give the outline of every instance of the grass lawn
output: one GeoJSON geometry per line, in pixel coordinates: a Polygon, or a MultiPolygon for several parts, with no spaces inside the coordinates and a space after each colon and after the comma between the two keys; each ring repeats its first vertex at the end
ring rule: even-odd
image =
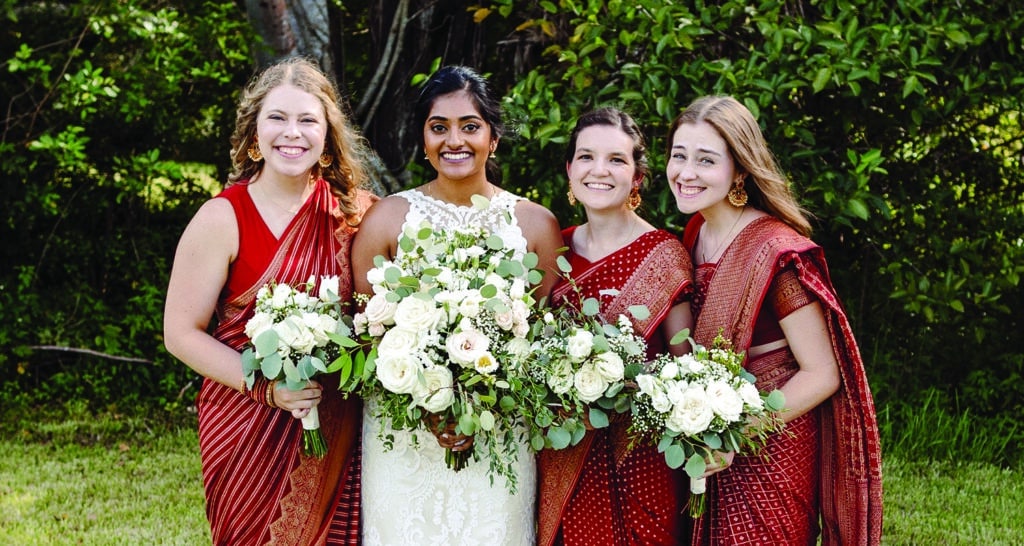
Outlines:
{"type": "MultiPolygon", "coordinates": [[[[41,443],[7,439],[0,440],[0,545],[200,545],[209,543],[203,500],[195,429],[183,428],[139,442],[133,441],[84,447],[79,443],[41,443]]],[[[965,464],[910,462],[888,457],[884,469],[885,505],[883,544],[888,546],[917,545],[1020,545],[1024,534],[1024,474],[980,463],[965,464]]]]}

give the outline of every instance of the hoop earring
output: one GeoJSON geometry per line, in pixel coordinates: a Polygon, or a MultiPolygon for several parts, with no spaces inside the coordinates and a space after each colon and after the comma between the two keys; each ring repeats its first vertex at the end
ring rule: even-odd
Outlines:
{"type": "Polygon", "coordinates": [[[634,186],[631,191],[628,198],[627,202],[627,206],[630,211],[635,211],[639,207],[642,202],[642,198],[640,195],[638,187],[634,186]]]}
{"type": "Polygon", "coordinates": [[[333,157],[325,153],[325,154],[321,155],[318,161],[318,165],[323,169],[325,169],[333,164],[333,157]]]}
{"type": "Polygon", "coordinates": [[[738,178],[734,183],[733,187],[729,191],[727,197],[728,200],[731,205],[738,208],[744,207],[747,203],[748,199],[748,195],[744,188],[744,183],[743,178],[738,178]]]}
{"type": "Polygon", "coordinates": [[[566,195],[570,206],[574,206],[578,203],[576,197],[570,187],[566,195]]]}
{"type": "Polygon", "coordinates": [[[258,163],[263,160],[263,156],[259,149],[258,145],[258,141],[254,141],[247,151],[247,155],[252,162],[258,163]]]}

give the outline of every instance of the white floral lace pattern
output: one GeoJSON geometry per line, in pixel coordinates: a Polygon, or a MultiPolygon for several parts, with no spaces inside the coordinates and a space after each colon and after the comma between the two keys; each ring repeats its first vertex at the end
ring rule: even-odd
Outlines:
{"type": "MultiPolygon", "coordinates": [[[[535,543],[536,466],[534,456],[524,442],[520,446],[517,464],[518,490],[514,496],[509,493],[505,483],[498,477],[492,485],[487,474],[487,460],[473,461],[459,473],[449,469],[444,460],[444,451],[429,432],[421,430],[416,433],[418,444],[413,445],[411,432],[388,430],[394,437],[393,449],[387,450],[379,436],[381,424],[373,418],[374,403],[371,399],[364,408],[362,479],[362,513],[363,545],[368,546],[387,546],[433,544],[467,545],[531,545],[535,543]]],[[[515,220],[514,206],[521,198],[508,192],[500,192],[491,199],[490,208],[483,210],[458,206],[429,197],[414,189],[397,194],[409,201],[410,207],[404,223],[416,225],[428,218],[435,227],[450,228],[471,223],[479,223],[490,228],[512,246],[526,253],[526,241],[515,220]],[[512,223],[504,221],[507,214],[512,223]]]]}

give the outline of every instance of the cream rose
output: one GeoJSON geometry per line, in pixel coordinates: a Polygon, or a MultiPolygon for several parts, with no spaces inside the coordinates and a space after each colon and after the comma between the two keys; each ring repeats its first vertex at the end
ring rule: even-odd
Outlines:
{"type": "Polygon", "coordinates": [[[292,301],[291,295],[293,290],[286,284],[277,284],[274,288],[271,303],[273,309],[286,309],[292,301]]]}
{"type": "Polygon", "coordinates": [[[577,330],[566,339],[567,353],[573,362],[582,362],[590,355],[593,348],[593,334],[585,330],[577,330]]]}
{"type": "Polygon", "coordinates": [[[746,405],[758,409],[763,409],[763,401],[758,390],[755,385],[747,381],[742,381],[738,391],[739,395],[746,405]]]}
{"type": "Polygon", "coordinates": [[[411,393],[415,403],[430,413],[439,413],[451,406],[454,401],[453,374],[446,366],[435,366],[422,370],[422,381],[417,381],[411,393]]]}
{"type": "Polygon", "coordinates": [[[261,334],[273,326],[273,317],[267,313],[256,313],[253,317],[248,320],[245,327],[245,334],[251,340],[253,340],[261,334]]]}
{"type": "Polygon", "coordinates": [[[715,414],[729,422],[733,422],[738,421],[742,412],[744,402],[740,396],[727,382],[720,380],[715,380],[708,384],[706,391],[711,409],[715,414]]]}
{"type": "Polygon", "coordinates": [[[590,363],[586,363],[574,375],[573,382],[579,398],[584,402],[590,403],[601,397],[607,388],[607,384],[603,379],[596,366],[590,363]]]}
{"type": "Polygon", "coordinates": [[[597,354],[594,361],[595,367],[601,375],[602,379],[608,383],[620,381],[624,379],[624,364],[621,358],[618,354],[609,351],[604,353],[597,354]]]}
{"type": "Polygon", "coordinates": [[[421,366],[417,358],[411,354],[406,354],[378,355],[376,362],[376,376],[384,388],[391,392],[401,394],[410,394],[418,383],[421,366]]]}
{"type": "Polygon", "coordinates": [[[674,407],[666,422],[666,428],[687,435],[694,435],[702,433],[708,428],[714,416],[704,389],[698,386],[692,386],[683,392],[682,399],[674,407]]]}
{"type": "Polygon", "coordinates": [[[394,315],[395,324],[403,328],[416,331],[432,330],[436,327],[441,316],[440,311],[432,300],[418,297],[405,297],[397,304],[394,315]]]}
{"type": "Polygon", "coordinates": [[[386,325],[394,324],[394,317],[397,307],[397,303],[388,301],[386,293],[378,293],[373,296],[366,304],[363,315],[368,323],[374,323],[386,325]]]}
{"type": "Polygon", "coordinates": [[[378,355],[385,356],[393,356],[401,354],[411,354],[417,351],[420,347],[421,338],[417,331],[410,330],[403,328],[393,328],[386,331],[381,338],[377,348],[378,355]]]}
{"type": "Polygon", "coordinates": [[[311,330],[307,328],[300,318],[295,316],[289,316],[273,327],[278,334],[280,341],[289,347],[296,353],[307,354],[311,353],[315,345],[315,338],[311,330]]]}

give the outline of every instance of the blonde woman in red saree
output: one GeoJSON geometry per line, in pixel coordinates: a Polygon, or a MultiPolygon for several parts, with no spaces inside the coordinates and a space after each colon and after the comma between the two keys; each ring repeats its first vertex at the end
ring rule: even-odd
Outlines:
{"type": "Polygon", "coordinates": [[[276,389],[274,383],[260,377],[251,390],[243,385],[240,353],[248,341],[243,328],[252,315],[256,291],[268,281],[297,285],[325,275],[339,275],[339,295],[351,300],[352,282],[348,250],[360,217],[374,198],[359,188],[365,177],[359,158],[360,141],[338,106],[336,89],[314,64],[295,58],[270,67],[248,86],[239,105],[232,145],[233,172],[226,189],[201,207],[181,236],[170,278],[164,316],[165,343],[170,352],[205,377],[197,401],[203,478],[213,545],[269,545],[358,544],[359,532],[359,437],[361,408],[357,400],[344,400],[329,377],[300,390],[276,389]],[[301,455],[301,418],[317,405],[329,455],[321,460],[301,455]]]}
{"type": "MultiPolygon", "coordinates": [[[[691,326],[688,298],[693,284],[690,258],[676,237],[647,223],[634,211],[640,203],[639,188],[647,172],[644,139],[634,121],[626,114],[609,107],[582,115],[571,136],[567,155],[570,201],[577,200],[586,208],[588,223],[563,230],[573,277],[584,298],[599,298],[602,317],[611,324],[632,305],[646,305],[651,315],[641,321],[633,317],[635,331],[647,339],[649,356],[669,351],[680,354],[688,350],[686,344],[669,348],[668,342],[676,332],[691,326]]],[[[687,524],[680,515],[685,503],[685,479],[681,471],[670,470],[653,446],[639,446],[629,451],[628,420],[614,420],[608,428],[588,431],[581,443],[565,450],[547,450],[540,452],[539,545],[663,545],[688,543],[687,524]]],[[[554,305],[580,304],[569,284],[564,282],[553,289],[554,305]]]]}
{"type": "Polygon", "coordinates": [[[683,238],[696,266],[695,320],[694,341],[708,346],[719,332],[748,357],[745,363],[761,390],[781,389],[786,396],[785,431],[772,435],[761,456],[720,455],[709,464],[708,509],[695,524],[694,545],[818,544],[873,546],[880,544],[882,511],[881,458],[876,417],[861,358],[844,310],[832,286],[822,249],[808,239],[810,226],[767,147],[756,121],[744,106],[731,97],[704,97],[691,104],[676,120],[670,133],[667,179],[681,212],[693,214],[683,238]]]}

